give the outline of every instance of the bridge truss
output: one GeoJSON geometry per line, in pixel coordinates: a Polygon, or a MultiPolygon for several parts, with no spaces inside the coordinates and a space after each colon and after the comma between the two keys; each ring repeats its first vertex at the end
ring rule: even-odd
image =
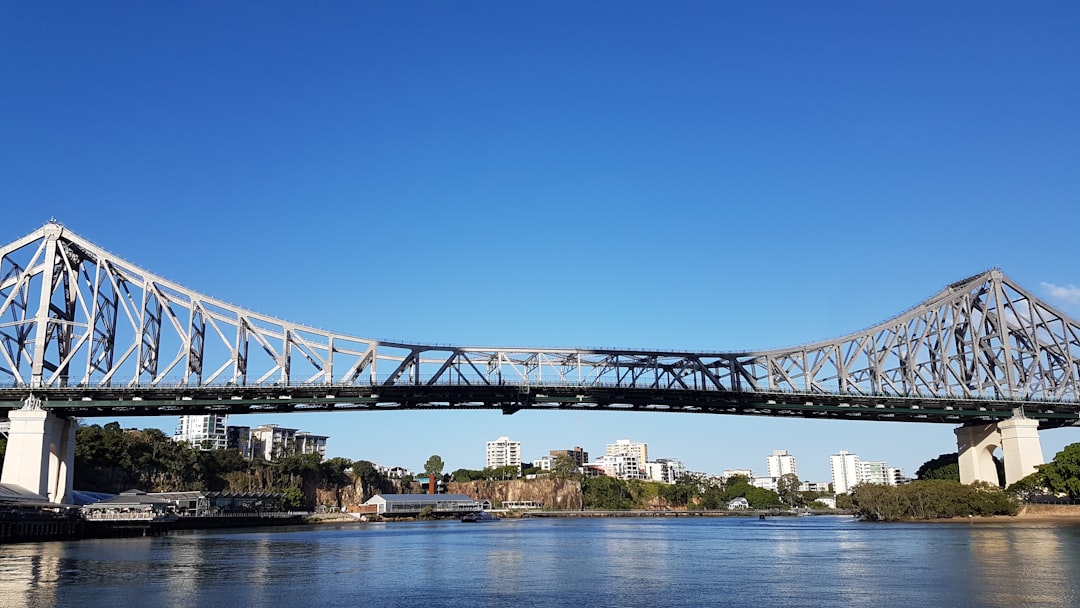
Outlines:
{"type": "Polygon", "coordinates": [[[830,341],[759,352],[702,352],[464,347],[389,342],[338,334],[269,317],[198,293],[137,267],[52,222],[0,249],[0,410],[18,408],[31,396],[48,409],[65,416],[172,415],[188,413],[410,408],[497,408],[509,414],[520,409],[621,409],[957,423],[995,422],[1021,412],[1045,428],[1080,424],[1080,325],[1027,292],[996,269],[953,283],[918,305],[876,326],[830,341]]]}

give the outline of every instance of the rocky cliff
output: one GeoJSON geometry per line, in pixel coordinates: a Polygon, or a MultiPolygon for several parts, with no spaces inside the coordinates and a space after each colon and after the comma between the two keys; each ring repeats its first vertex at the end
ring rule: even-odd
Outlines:
{"type": "Polygon", "coordinates": [[[464,494],[476,499],[490,501],[493,507],[500,507],[504,501],[534,501],[543,503],[545,509],[578,510],[582,509],[582,494],[580,482],[576,481],[545,478],[541,479],[525,480],[454,482],[448,483],[447,492],[464,494]]]}

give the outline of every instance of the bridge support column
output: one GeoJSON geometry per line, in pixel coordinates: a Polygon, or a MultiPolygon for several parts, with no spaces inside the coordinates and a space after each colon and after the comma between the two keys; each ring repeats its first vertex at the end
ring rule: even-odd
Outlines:
{"type": "Polygon", "coordinates": [[[1009,485],[1036,471],[1036,466],[1044,462],[1037,430],[1039,422],[1018,416],[995,424],[961,427],[954,430],[957,437],[959,469],[961,482],[967,484],[984,481],[996,486],[999,482],[993,454],[996,449],[1001,447],[1005,470],[1005,486],[1009,485]]]}
{"type": "Polygon", "coordinates": [[[954,431],[957,437],[959,474],[961,483],[966,484],[982,481],[998,486],[999,482],[993,454],[999,444],[997,428],[996,424],[958,427],[954,431]]]}
{"type": "Polygon", "coordinates": [[[1036,466],[1044,463],[1038,432],[1038,421],[1024,418],[1013,418],[997,424],[1001,437],[1001,445],[1004,461],[1006,486],[1010,485],[1037,471],[1036,466]]]}
{"type": "Polygon", "coordinates": [[[32,407],[32,396],[24,409],[9,411],[10,429],[0,483],[16,485],[47,498],[51,503],[70,503],[72,490],[76,421],[60,418],[49,412],[32,407]]]}

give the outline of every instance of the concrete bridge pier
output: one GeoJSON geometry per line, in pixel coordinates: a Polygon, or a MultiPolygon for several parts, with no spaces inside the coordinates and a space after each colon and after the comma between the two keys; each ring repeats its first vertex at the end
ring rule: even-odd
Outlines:
{"type": "Polygon", "coordinates": [[[64,504],[71,502],[76,429],[78,425],[75,420],[61,418],[40,408],[40,400],[30,396],[22,409],[7,412],[10,423],[7,446],[0,483],[16,485],[47,498],[51,502],[64,504]]]}
{"type": "Polygon", "coordinates": [[[1024,417],[1019,413],[1012,418],[998,423],[960,427],[954,430],[957,437],[960,479],[962,483],[969,484],[978,481],[985,481],[995,486],[999,484],[993,453],[997,448],[1001,448],[1005,471],[1005,486],[1010,485],[1036,471],[1036,466],[1044,463],[1038,432],[1038,422],[1024,417]]]}

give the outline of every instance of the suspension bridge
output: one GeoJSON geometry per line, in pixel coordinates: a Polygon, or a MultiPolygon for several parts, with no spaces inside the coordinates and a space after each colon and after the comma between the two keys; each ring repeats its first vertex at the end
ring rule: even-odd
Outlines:
{"type": "Polygon", "coordinates": [[[502,411],[599,410],[696,413],[953,424],[957,435],[963,481],[997,481],[993,450],[1002,449],[1008,483],[1020,479],[1042,462],[1038,430],[1080,425],[1080,325],[994,269],[956,282],[887,321],[833,340],[776,350],[701,352],[448,346],[384,341],[335,333],[270,317],[199,293],[136,266],[51,221],[39,229],[0,248],[0,411],[10,419],[9,444],[1,480],[60,502],[70,493],[76,419],[97,417],[405,409],[496,410],[502,411]]]}

